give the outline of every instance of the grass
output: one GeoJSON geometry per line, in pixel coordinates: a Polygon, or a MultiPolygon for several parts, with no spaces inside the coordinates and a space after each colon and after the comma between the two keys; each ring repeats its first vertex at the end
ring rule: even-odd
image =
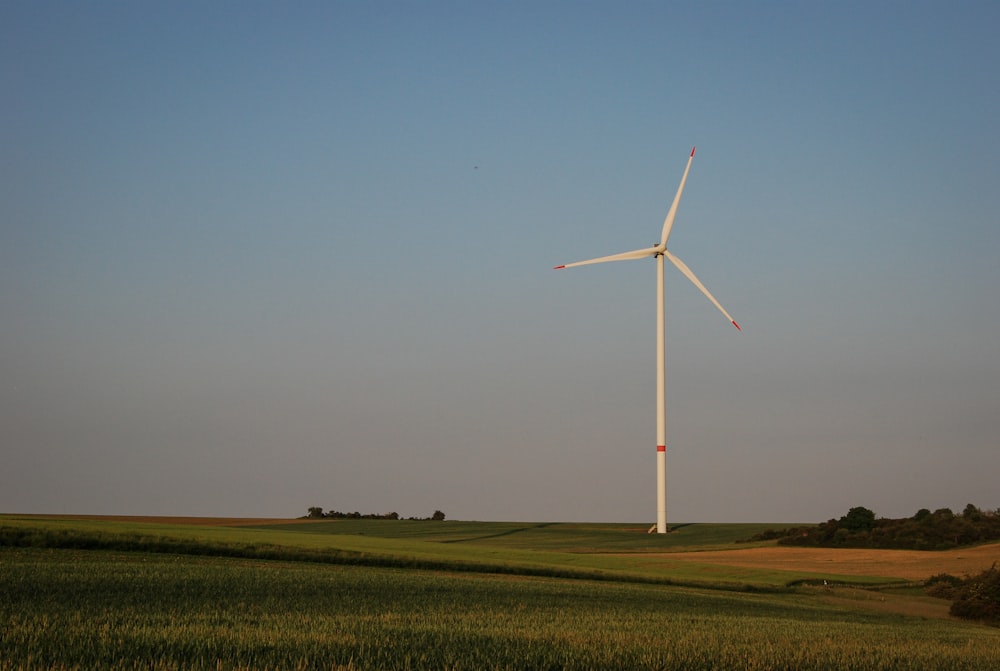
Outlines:
{"type": "Polygon", "coordinates": [[[684,551],[729,547],[764,530],[784,525],[760,524],[677,524],[671,534],[647,534],[647,525],[619,524],[476,522],[447,521],[439,523],[404,520],[321,520],[290,525],[270,524],[263,529],[283,529],[298,533],[302,532],[341,535],[360,535],[495,547],[582,553],[594,552],[609,553],[684,551]]]}
{"type": "Polygon", "coordinates": [[[43,535],[47,538],[19,543],[40,546],[151,550],[259,558],[309,560],[318,562],[465,571],[594,578],[761,589],[775,589],[793,583],[824,579],[855,583],[881,583],[893,581],[882,577],[862,577],[803,571],[783,571],[672,560],[659,554],[671,550],[732,548],[735,540],[750,536],[757,525],[691,525],[665,538],[638,532],[628,525],[535,525],[504,523],[361,520],[227,527],[93,520],[40,519],[0,516],[0,527],[43,535]]]}
{"type": "Polygon", "coordinates": [[[538,525],[451,522],[327,521],[247,528],[107,521],[45,520],[0,515],[0,671],[75,669],[782,669],[1000,669],[1000,630],[947,619],[940,603],[901,589],[878,591],[786,586],[795,572],[749,571],[684,561],[672,565],[669,552],[684,548],[730,548],[742,525],[688,525],[670,536],[670,548],[626,525],[538,525]],[[643,542],[656,553],[641,553],[643,542]]]}
{"type": "Polygon", "coordinates": [[[827,603],[809,594],[753,594],[643,584],[486,575],[136,553],[10,548],[0,550],[0,619],[5,625],[0,644],[0,669],[175,669],[842,669],[989,669],[1000,665],[1000,631],[951,622],[884,614],[827,603]]]}

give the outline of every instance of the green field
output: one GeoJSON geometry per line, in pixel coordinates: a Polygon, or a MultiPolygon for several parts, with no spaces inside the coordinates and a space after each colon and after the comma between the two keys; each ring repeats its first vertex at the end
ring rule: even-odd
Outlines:
{"type": "Polygon", "coordinates": [[[991,669],[1000,668],[1000,630],[945,618],[927,599],[906,586],[874,592],[848,588],[787,587],[798,575],[776,571],[709,570],[692,562],[652,562],[642,553],[726,547],[755,533],[754,525],[690,525],[665,538],[649,536],[628,525],[545,525],[453,522],[331,521],[250,527],[200,526],[113,521],[43,520],[0,516],[3,544],[0,548],[0,671],[19,669],[991,669]]]}
{"type": "MultiPolygon", "coordinates": [[[[238,527],[87,520],[17,518],[0,516],[0,523],[9,529],[25,528],[76,537],[85,535],[108,542],[101,544],[83,544],[88,547],[123,548],[130,538],[165,541],[167,551],[171,541],[236,548],[253,548],[254,552],[236,553],[248,557],[287,558],[294,548],[319,561],[380,566],[512,573],[689,584],[717,583],[723,586],[754,586],[761,589],[780,587],[795,581],[840,577],[849,582],[866,582],[856,577],[708,566],[651,557],[650,553],[728,547],[769,525],[712,524],[688,525],[665,537],[636,530],[635,525],[532,524],[480,522],[445,522],[368,520],[301,522],[238,527]]],[[[150,542],[134,543],[135,548],[144,549],[150,542]]],[[[870,578],[868,582],[887,582],[880,578],[870,578]]]]}

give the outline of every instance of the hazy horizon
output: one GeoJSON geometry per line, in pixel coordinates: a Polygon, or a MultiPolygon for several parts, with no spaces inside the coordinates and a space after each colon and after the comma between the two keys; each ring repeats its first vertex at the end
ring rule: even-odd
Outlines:
{"type": "Polygon", "coordinates": [[[1000,312],[996,187],[1000,180],[998,5],[984,2],[693,4],[583,2],[273,3],[11,2],[0,5],[0,142],[0,434],[0,512],[298,518],[310,507],[466,520],[655,522],[655,265],[650,259],[552,271],[558,265],[655,243],[692,146],[698,145],[670,244],[743,328],[738,333],[679,272],[666,268],[668,522],[820,522],[862,505],[885,517],[910,517],[920,508],[1000,507],[1000,312]]]}

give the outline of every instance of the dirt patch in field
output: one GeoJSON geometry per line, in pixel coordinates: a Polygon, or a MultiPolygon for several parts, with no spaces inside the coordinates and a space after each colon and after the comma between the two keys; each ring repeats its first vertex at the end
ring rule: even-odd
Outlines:
{"type": "Polygon", "coordinates": [[[927,551],[777,547],[762,547],[731,550],[663,554],[664,558],[730,566],[829,574],[875,576],[913,580],[921,580],[940,573],[947,573],[959,576],[976,574],[987,569],[995,562],[1000,562],[1000,543],[945,551],[927,551]]]}

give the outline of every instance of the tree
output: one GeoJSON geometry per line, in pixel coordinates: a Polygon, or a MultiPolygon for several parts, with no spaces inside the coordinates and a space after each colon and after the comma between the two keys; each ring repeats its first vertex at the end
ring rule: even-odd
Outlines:
{"type": "Polygon", "coordinates": [[[867,508],[861,507],[854,507],[849,510],[848,514],[843,517],[839,520],[840,527],[852,532],[869,531],[875,526],[875,513],[867,508]]]}
{"type": "Polygon", "coordinates": [[[445,515],[442,511],[438,510],[436,510],[432,516],[431,520],[437,521],[441,521],[445,520],[445,515]]]}
{"type": "Polygon", "coordinates": [[[931,512],[925,508],[920,509],[913,517],[900,519],[876,518],[874,512],[862,507],[852,508],[846,516],[814,526],[789,529],[780,535],[779,544],[788,545],[868,547],[926,550],[937,550],[1000,539],[1000,514],[968,504],[959,516],[946,507],[931,512]]]}
{"type": "Polygon", "coordinates": [[[308,507],[308,518],[323,518],[324,516],[323,509],[320,507],[308,507]]]}
{"type": "Polygon", "coordinates": [[[984,621],[995,624],[1000,623],[1000,572],[995,563],[990,568],[977,576],[969,577],[965,582],[964,589],[959,589],[957,597],[950,610],[952,615],[964,618],[984,621]]]}

